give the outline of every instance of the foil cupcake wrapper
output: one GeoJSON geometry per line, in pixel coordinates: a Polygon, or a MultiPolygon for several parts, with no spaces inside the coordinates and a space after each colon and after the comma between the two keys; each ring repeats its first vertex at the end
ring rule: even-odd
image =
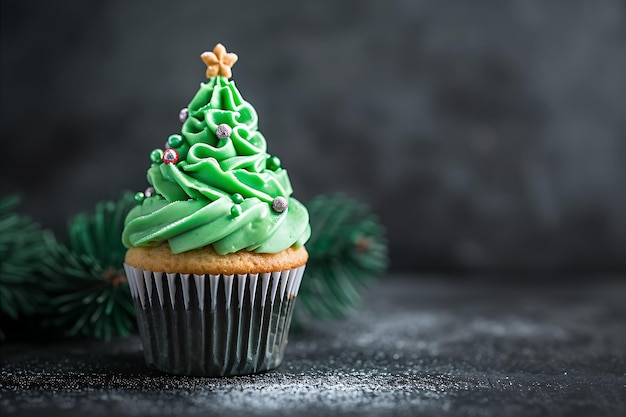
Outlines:
{"type": "Polygon", "coordinates": [[[124,264],[125,269],[137,315],[138,326],[147,365],[171,374],[206,376],[225,376],[258,373],[278,367],[282,361],[294,306],[305,266],[283,271],[257,274],[217,275],[204,275],[152,272],[124,264]]]}

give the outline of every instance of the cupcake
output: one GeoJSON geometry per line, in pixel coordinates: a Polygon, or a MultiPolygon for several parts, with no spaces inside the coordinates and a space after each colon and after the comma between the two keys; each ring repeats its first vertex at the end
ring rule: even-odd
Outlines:
{"type": "Polygon", "coordinates": [[[207,376],[224,376],[256,373],[277,368],[283,359],[294,305],[308,256],[304,244],[310,236],[308,212],[302,204],[291,196],[293,191],[286,171],[277,157],[268,154],[266,140],[259,130],[257,112],[241,95],[231,78],[231,69],[238,57],[219,44],[213,50],[202,54],[208,81],[203,83],[187,107],[180,111],[181,133],[170,135],[164,148],[150,152],[151,165],[147,172],[148,188],[137,194],[138,206],[131,210],[125,220],[122,241],[128,249],[125,259],[125,268],[137,314],[138,326],[147,365],[172,374],[207,376]]]}

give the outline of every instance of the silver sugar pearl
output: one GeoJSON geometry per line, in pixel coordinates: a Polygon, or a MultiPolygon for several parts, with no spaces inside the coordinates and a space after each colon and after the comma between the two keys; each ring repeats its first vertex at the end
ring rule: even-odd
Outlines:
{"type": "Polygon", "coordinates": [[[153,187],[149,187],[145,189],[144,194],[145,197],[150,197],[154,195],[155,189],[153,187]]]}
{"type": "Polygon", "coordinates": [[[179,119],[181,123],[185,122],[187,120],[189,112],[188,113],[188,108],[184,108],[180,110],[179,115],[179,119]]]}
{"type": "Polygon", "coordinates": [[[273,200],[272,205],[272,209],[277,212],[280,213],[284,212],[288,207],[288,203],[287,199],[281,196],[278,196],[273,200]]]}
{"type": "Polygon", "coordinates": [[[215,133],[218,138],[221,139],[230,137],[232,133],[232,128],[227,124],[223,123],[223,124],[218,125],[215,133]]]}

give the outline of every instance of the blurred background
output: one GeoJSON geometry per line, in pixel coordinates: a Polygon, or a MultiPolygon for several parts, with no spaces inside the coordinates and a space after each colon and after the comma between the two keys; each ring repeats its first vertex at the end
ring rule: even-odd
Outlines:
{"type": "Polygon", "coordinates": [[[123,190],[143,191],[149,152],[179,130],[178,111],[188,103],[204,79],[205,66],[198,56],[220,42],[240,57],[232,76],[244,97],[255,106],[270,153],[279,156],[290,174],[296,197],[305,203],[316,195],[343,192],[370,205],[387,228],[393,271],[533,271],[553,274],[582,271],[626,272],[626,3],[622,0],[590,1],[500,1],[372,0],[296,2],[287,0],[245,1],[68,1],[58,2],[1,0],[1,109],[2,166],[0,194],[21,193],[23,211],[58,233],[64,233],[68,216],[92,208],[97,201],[118,198],[123,190]]]}

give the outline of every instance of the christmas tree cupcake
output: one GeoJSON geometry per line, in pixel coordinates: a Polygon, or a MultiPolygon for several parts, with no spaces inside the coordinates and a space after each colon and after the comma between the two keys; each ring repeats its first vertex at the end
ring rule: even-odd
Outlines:
{"type": "Polygon", "coordinates": [[[189,375],[220,376],[255,373],[276,368],[282,361],[294,304],[308,255],[303,245],[311,235],[306,207],[291,196],[292,188],[286,171],[277,157],[268,154],[266,140],[258,129],[256,111],[241,95],[231,78],[231,69],[238,57],[219,44],[213,50],[202,54],[208,81],[203,83],[187,107],[180,111],[181,133],[169,136],[164,149],[154,149],[150,155],[152,163],[147,173],[149,187],[136,195],[140,203],[127,215],[122,240],[127,249],[125,268],[137,314],[137,318],[147,364],[168,373],[189,375]]]}

